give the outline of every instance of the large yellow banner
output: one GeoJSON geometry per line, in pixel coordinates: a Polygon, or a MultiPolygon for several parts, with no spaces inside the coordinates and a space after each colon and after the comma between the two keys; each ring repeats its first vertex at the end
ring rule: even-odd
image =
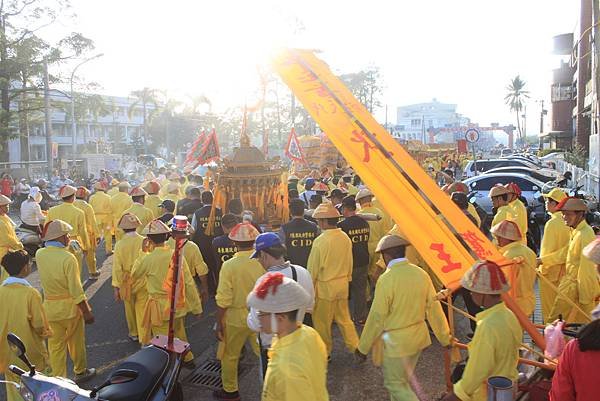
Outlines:
{"type": "MultiPolygon", "coordinates": [[[[273,61],[274,68],[341,153],[379,200],[421,255],[447,288],[455,289],[460,286],[460,279],[476,260],[491,260],[505,266],[511,264],[435,183],[418,164],[373,117],[368,111],[330,70],[328,66],[308,50],[288,49],[279,54],[273,61]]],[[[514,311],[523,326],[540,348],[545,349],[544,339],[507,293],[503,298],[508,307],[514,311]]]]}
{"type": "Polygon", "coordinates": [[[410,241],[447,287],[456,288],[465,271],[478,259],[487,259],[501,263],[505,260],[496,248],[435,183],[418,164],[373,117],[363,105],[359,103],[345,86],[330,70],[327,65],[316,57],[311,51],[290,49],[283,52],[275,59],[274,64],[276,70],[337,148],[397,223],[410,241]]]}

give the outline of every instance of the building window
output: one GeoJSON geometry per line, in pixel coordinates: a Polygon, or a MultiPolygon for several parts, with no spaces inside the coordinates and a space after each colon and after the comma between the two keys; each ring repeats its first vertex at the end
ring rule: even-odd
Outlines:
{"type": "Polygon", "coordinates": [[[417,127],[421,125],[421,119],[412,119],[411,122],[411,126],[413,127],[417,127]]]}
{"type": "Polygon", "coordinates": [[[568,100],[572,100],[573,96],[572,85],[564,85],[558,84],[552,86],[551,97],[551,101],[554,102],[568,100]]]}
{"type": "Polygon", "coordinates": [[[405,130],[405,126],[403,125],[398,125],[397,128],[399,131],[403,131],[405,130]]]}

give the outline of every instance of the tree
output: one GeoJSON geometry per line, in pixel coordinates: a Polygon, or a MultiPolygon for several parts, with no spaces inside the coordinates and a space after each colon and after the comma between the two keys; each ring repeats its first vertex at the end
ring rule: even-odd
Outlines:
{"type": "Polygon", "coordinates": [[[148,154],[148,141],[147,139],[148,125],[151,121],[153,116],[158,112],[159,106],[158,102],[159,90],[145,87],[143,89],[131,92],[131,95],[135,97],[135,101],[129,106],[129,116],[131,117],[139,106],[142,105],[142,113],[143,121],[142,128],[143,130],[141,136],[143,144],[144,153],[148,154]],[[148,108],[149,104],[153,106],[153,107],[148,114],[148,108]]]}
{"type": "MultiPolygon", "coordinates": [[[[49,65],[54,65],[82,55],[94,47],[93,42],[79,33],[70,33],[53,44],[42,39],[38,33],[58,20],[59,15],[63,18],[69,16],[70,4],[68,0],[5,0],[0,2],[0,161],[8,160],[8,140],[18,135],[26,138],[29,134],[30,116],[39,112],[42,108],[39,95],[43,89],[42,78],[44,58],[49,65]]],[[[53,83],[60,82],[60,77],[50,76],[53,83]]],[[[29,154],[25,149],[22,155],[26,160],[29,154]]],[[[27,148],[25,139],[22,148],[27,148]]]]}
{"type": "Polygon", "coordinates": [[[353,73],[342,74],[339,77],[345,84],[352,93],[371,113],[378,108],[382,106],[381,99],[381,95],[383,94],[382,77],[378,67],[370,67],[368,69],[353,73]]]}
{"type": "Polygon", "coordinates": [[[524,89],[526,82],[518,75],[512,79],[507,87],[506,86],[507,93],[505,96],[505,102],[509,107],[510,111],[514,111],[516,114],[517,126],[520,140],[523,141],[523,133],[521,129],[520,120],[520,112],[523,108],[523,100],[529,97],[529,92],[524,89]]]}

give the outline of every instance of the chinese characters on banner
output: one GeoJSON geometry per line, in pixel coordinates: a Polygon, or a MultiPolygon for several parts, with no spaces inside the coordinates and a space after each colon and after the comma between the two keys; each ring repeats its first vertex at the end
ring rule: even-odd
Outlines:
{"type": "Polygon", "coordinates": [[[476,259],[488,259],[501,262],[503,258],[492,243],[485,237],[437,186],[411,157],[374,119],[364,106],[359,103],[337,77],[332,74],[327,65],[315,57],[312,52],[300,50],[286,50],[274,62],[275,69],[303,104],[328,137],[392,216],[410,241],[446,286],[456,287],[464,273],[476,259]]]}

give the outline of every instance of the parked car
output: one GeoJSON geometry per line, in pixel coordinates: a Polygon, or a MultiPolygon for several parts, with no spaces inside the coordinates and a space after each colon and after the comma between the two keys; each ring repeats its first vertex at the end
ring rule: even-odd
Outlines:
{"type": "Polygon", "coordinates": [[[536,179],[545,183],[555,181],[559,177],[559,173],[556,171],[550,176],[548,170],[533,169],[526,167],[521,167],[515,166],[513,167],[502,167],[496,168],[489,170],[483,174],[504,173],[516,173],[528,175],[536,179]]]}
{"type": "Polygon", "coordinates": [[[493,212],[492,200],[489,197],[489,192],[492,187],[497,184],[506,184],[513,182],[519,186],[522,192],[522,196],[526,199],[528,206],[535,210],[536,218],[543,220],[545,213],[543,204],[540,200],[541,196],[541,189],[545,183],[525,174],[515,173],[492,173],[481,175],[464,180],[470,191],[474,193],[474,200],[487,214],[491,216],[493,212]]]}
{"type": "Polygon", "coordinates": [[[513,150],[509,148],[506,148],[501,150],[500,155],[502,157],[509,156],[513,154],[513,150]]]}
{"type": "Polygon", "coordinates": [[[525,159],[500,158],[498,159],[484,159],[475,161],[471,160],[466,164],[463,174],[463,178],[470,178],[476,175],[475,167],[477,170],[477,174],[483,173],[495,168],[506,167],[524,167],[534,169],[540,169],[540,167],[525,159]]]}

